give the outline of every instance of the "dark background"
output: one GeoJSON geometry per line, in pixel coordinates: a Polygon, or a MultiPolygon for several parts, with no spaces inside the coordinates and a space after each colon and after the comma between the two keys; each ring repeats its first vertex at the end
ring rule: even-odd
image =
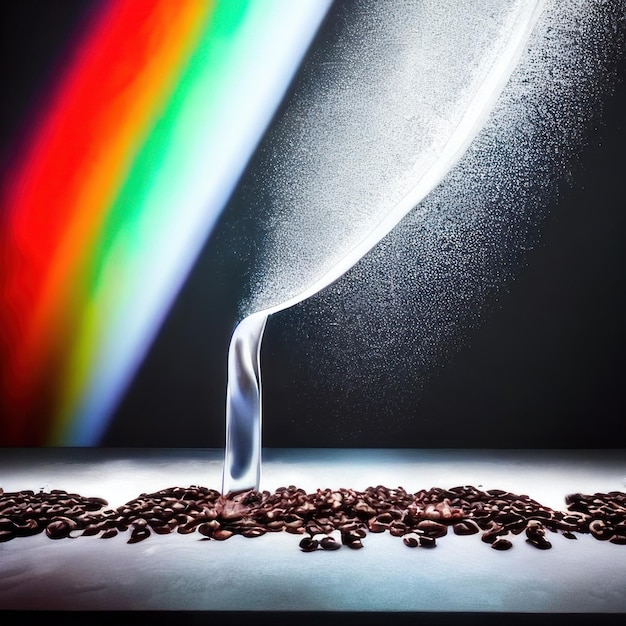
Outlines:
{"type": "MultiPolygon", "coordinates": [[[[620,77],[613,96],[605,103],[603,121],[591,129],[571,186],[565,184],[543,227],[539,244],[528,256],[527,263],[483,325],[471,333],[465,346],[427,380],[422,389],[405,389],[401,415],[376,415],[376,404],[362,403],[362,420],[344,408],[354,391],[346,380],[346,394],[323,393],[307,365],[311,348],[306,345],[305,331],[299,339],[288,329],[305,328],[308,303],[270,318],[263,345],[264,441],[265,447],[448,447],[623,448],[624,312],[624,162],[626,93],[624,58],[615,62],[620,77]]],[[[222,447],[224,440],[224,414],[227,348],[241,296],[241,285],[232,278],[244,275],[255,254],[240,255],[231,247],[236,238],[225,219],[208,242],[117,411],[102,446],[222,447]]],[[[3,173],[9,172],[17,147],[14,141],[63,61],[70,35],[80,30],[91,6],[85,1],[2,3],[2,103],[3,173]]]]}

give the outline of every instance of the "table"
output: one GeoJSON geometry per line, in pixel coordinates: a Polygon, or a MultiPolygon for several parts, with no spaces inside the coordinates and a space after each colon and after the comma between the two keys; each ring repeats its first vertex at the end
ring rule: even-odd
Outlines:
{"type": "MultiPolygon", "coordinates": [[[[200,535],[154,535],[139,544],[128,544],[124,533],[106,541],[93,536],[53,541],[43,533],[0,543],[0,609],[12,611],[177,611],[227,614],[317,614],[325,612],[403,615],[407,614],[477,616],[484,618],[504,614],[552,614],[616,616],[626,611],[626,547],[596,540],[590,535],[580,535],[576,542],[551,533],[552,550],[540,551],[525,543],[523,535],[513,538],[514,548],[505,552],[494,551],[477,536],[461,537],[450,533],[432,550],[411,550],[391,534],[369,534],[363,541],[365,549],[307,553],[298,550],[299,536],[276,532],[252,539],[236,536],[226,541],[202,541],[200,535]]],[[[565,510],[566,494],[626,491],[626,450],[265,449],[260,489],[274,490],[291,483],[309,492],[319,488],[350,488],[361,490],[376,484],[416,491],[423,488],[473,485],[483,489],[497,488],[529,496],[554,509],[565,510]]],[[[106,499],[113,508],[140,495],[173,486],[201,485],[220,490],[223,451],[216,449],[5,448],[0,449],[0,486],[6,491],[59,489],[106,499]]]]}

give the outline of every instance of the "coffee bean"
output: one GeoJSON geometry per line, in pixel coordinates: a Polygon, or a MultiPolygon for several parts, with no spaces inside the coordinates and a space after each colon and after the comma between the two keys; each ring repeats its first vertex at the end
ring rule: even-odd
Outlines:
{"type": "Polygon", "coordinates": [[[345,525],[341,525],[339,528],[341,535],[352,536],[358,539],[365,538],[367,534],[365,530],[361,526],[357,524],[347,524],[345,525]]]}
{"type": "Polygon", "coordinates": [[[150,530],[146,527],[135,527],[131,533],[131,537],[128,539],[127,543],[131,544],[140,542],[148,538],[151,534],[150,530]]]}
{"type": "Polygon", "coordinates": [[[509,525],[513,525],[517,524],[521,522],[525,525],[525,521],[523,517],[519,514],[511,511],[504,511],[495,515],[493,519],[497,522],[505,526],[509,525]]]}
{"type": "Polygon", "coordinates": [[[82,532],[83,537],[84,536],[93,536],[99,533],[101,529],[99,527],[97,524],[90,524],[85,527],[82,532]]]}
{"type": "Polygon", "coordinates": [[[341,530],[340,537],[341,535],[341,541],[343,545],[347,545],[350,543],[359,539],[359,537],[353,534],[349,531],[341,530]]]}
{"type": "Polygon", "coordinates": [[[544,509],[538,509],[534,511],[533,512],[532,517],[535,518],[546,519],[550,519],[552,515],[551,512],[544,509]]]}
{"type": "Polygon", "coordinates": [[[526,534],[529,539],[543,538],[545,535],[545,529],[542,523],[537,520],[531,519],[528,523],[526,529],[526,534]]]}
{"type": "Polygon", "coordinates": [[[373,519],[368,521],[368,528],[370,532],[375,533],[381,533],[386,531],[388,527],[386,524],[381,523],[375,519],[373,519]]]}
{"type": "Polygon", "coordinates": [[[318,541],[309,537],[303,537],[299,543],[299,546],[303,552],[311,552],[317,550],[319,543],[318,541]]]}
{"type": "Polygon", "coordinates": [[[478,517],[474,514],[473,519],[474,523],[483,531],[489,530],[492,526],[493,520],[492,522],[491,516],[487,515],[483,517],[478,517]]]}
{"type": "Polygon", "coordinates": [[[115,537],[118,533],[117,529],[111,528],[106,530],[100,535],[100,538],[106,539],[115,537]]]}
{"type": "Polygon", "coordinates": [[[436,540],[434,537],[430,536],[420,536],[419,539],[419,543],[421,547],[428,548],[432,548],[436,547],[436,540]]]}
{"type": "Polygon", "coordinates": [[[594,537],[599,540],[608,540],[615,534],[607,525],[603,520],[599,519],[593,519],[589,524],[589,530],[594,537]]]}
{"type": "Polygon", "coordinates": [[[397,537],[401,537],[405,535],[406,533],[406,526],[402,525],[391,525],[389,528],[389,532],[392,536],[397,537]]]}
{"type": "Polygon", "coordinates": [[[42,529],[36,520],[32,519],[26,519],[23,524],[14,523],[14,527],[13,531],[17,537],[25,537],[34,535],[39,533],[42,529]]]}
{"type": "Polygon", "coordinates": [[[427,536],[435,538],[439,538],[445,536],[447,533],[447,526],[438,522],[431,520],[424,520],[417,524],[416,528],[423,531],[427,536]]]}
{"type": "Polygon", "coordinates": [[[410,535],[411,536],[408,535],[403,538],[403,543],[409,547],[414,548],[418,546],[419,544],[419,540],[416,536],[410,535]]]}
{"type": "Polygon", "coordinates": [[[177,533],[182,534],[190,534],[195,532],[198,524],[195,520],[191,520],[191,521],[177,527],[177,533]]]}
{"type": "Polygon", "coordinates": [[[317,534],[322,534],[322,528],[316,523],[310,522],[306,524],[306,529],[309,534],[309,535],[313,536],[317,534]]]}
{"type": "Polygon", "coordinates": [[[219,529],[213,532],[213,538],[217,540],[222,541],[226,540],[233,536],[233,532],[229,530],[225,529],[219,529]]]}
{"type": "Polygon", "coordinates": [[[364,501],[359,501],[354,507],[354,511],[361,516],[367,518],[376,515],[376,510],[364,501]]]}
{"type": "Polygon", "coordinates": [[[104,499],[95,497],[85,498],[84,506],[87,511],[97,511],[108,505],[108,502],[104,499]]]}
{"type": "Polygon", "coordinates": [[[491,544],[491,548],[498,550],[507,550],[512,548],[512,542],[502,537],[497,537],[491,544]]]}
{"type": "Polygon", "coordinates": [[[470,520],[463,520],[465,521],[455,523],[453,526],[453,532],[458,535],[472,535],[478,533],[480,530],[476,523],[475,523],[470,520]]]}
{"type": "Polygon", "coordinates": [[[539,537],[535,539],[527,539],[526,542],[538,548],[544,550],[549,549],[553,546],[549,541],[544,538],[539,537]]]}
{"type": "Polygon", "coordinates": [[[482,541],[488,543],[493,544],[497,538],[501,535],[506,534],[506,529],[500,524],[493,522],[491,527],[484,532],[481,537],[482,541]]]}
{"type": "Polygon", "coordinates": [[[321,539],[320,543],[321,547],[325,550],[335,550],[340,549],[341,545],[340,543],[336,541],[333,537],[328,536],[321,539]]]}
{"type": "Polygon", "coordinates": [[[344,533],[357,532],[361,527],[359,523],[352,521],[348,522],[341,522],[339,525],[339,530],[344,533]]]}
{"type": "Polygon", "coordinates": [[[556,526],[558,529],[564,532],[568,532],[572,533],[576,531],[578,529],[578,525],[576,524],[566,522],[562,520],[561,519],[556,526]]]}
{"type": "Polygon", "coordinates": [[[307,530],[304,527],[304,522],[301,518],[297,518],[289,521],[285,521],[285,528],[288,529],[296,529],[303,528],[303,530],[307,530]]]}
{"type": "Polygon", "coordinates": [[[626,537],[626,520],[620,523],[614,524],[613,529],[614,533],[618,536],[622,537],[626,537]]]}

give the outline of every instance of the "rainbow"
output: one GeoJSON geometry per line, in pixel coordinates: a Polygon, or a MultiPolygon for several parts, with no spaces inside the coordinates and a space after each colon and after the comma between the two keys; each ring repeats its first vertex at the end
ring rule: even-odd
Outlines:
{"type": "Polygon", "coordinates": [[[137,368],[212,229],[285,92],[329,6],[330,0],[109,0],[99,5],[58,79],[2,189],[0,224],[0,445],[98,445],[111,414],[137,368]]]}

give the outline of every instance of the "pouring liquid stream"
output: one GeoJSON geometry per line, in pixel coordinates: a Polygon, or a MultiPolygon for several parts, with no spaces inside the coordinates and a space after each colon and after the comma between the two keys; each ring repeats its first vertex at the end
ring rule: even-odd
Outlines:
{"type": "Polygon", "coordinates": [[[245,318],[236,326],[231,339],[228,356],[228,376],[226,406],[226,437],[222,484],[222,494],[233,493],[259,488],[261,479],[262,424],[261,345],[264,331],[269,317],[273,314],[294,306],[329,286],[351,268],[397,225],[402,218],[422,201],[443,179],[463,155],[484,124],[516,66],[525,48],[544,7],[544,0],[537,0],[529,3],[523,3],[517,12],[514,27],[510,28],[498,52],[489,59],[489,66],[482,80],[471,94],[453,129],[405,194],[354,247],[320,277],[299,294],[277,305],[253,313],[245,318]]]}

